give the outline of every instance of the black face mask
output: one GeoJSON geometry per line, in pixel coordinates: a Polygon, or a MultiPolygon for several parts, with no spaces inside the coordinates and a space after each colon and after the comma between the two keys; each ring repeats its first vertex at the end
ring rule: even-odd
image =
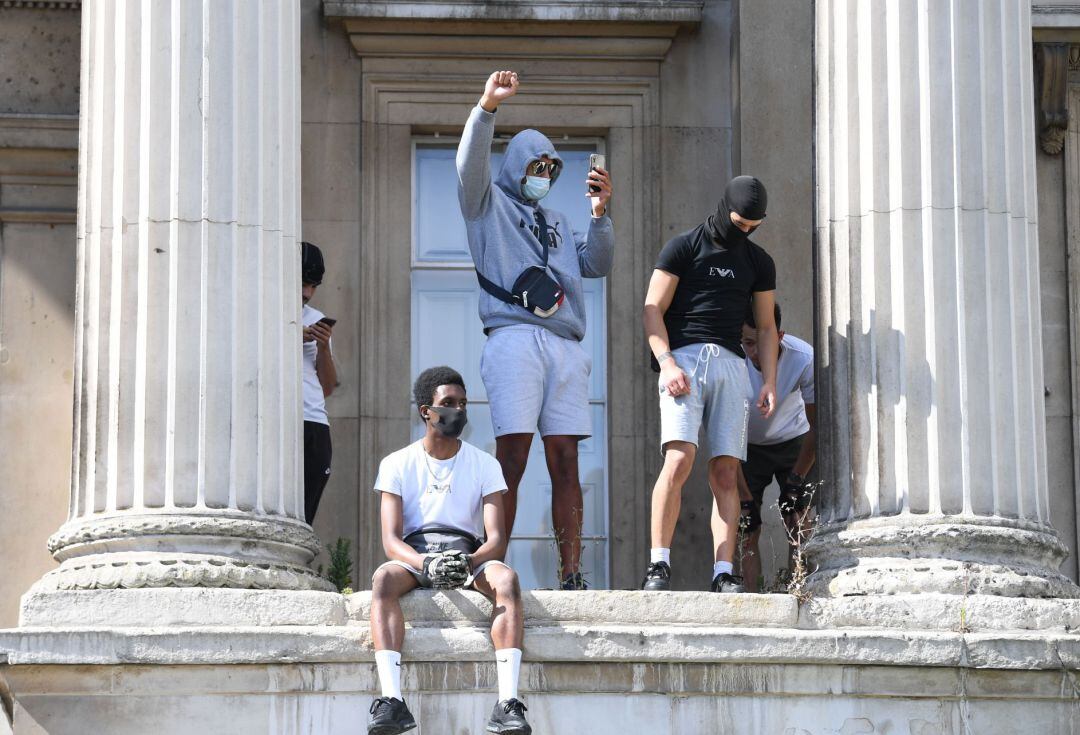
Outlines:
{"type": "Polygon", "coordinates": [[[459,409],[448,407],[437,407],[431,406],[428,411],[435,414],[439,418],[431,423],[434,428],[448,438],[456,438],[460,436],[464,429],[468,421],[466,408],[459,409]]]}
{"type": "Polygon", "coordinates": [[[731,246],[737,246],[745,242],[750,233],[744,232],[732,222],[731,217],[733,211],[746,220],[759,220],[765,217],[767,202],[767,193],[764,186],[758,179],[748,176],[739,176],[729,182],[715,212],[706,220],[706,230],[712,238],[731,246]]]}

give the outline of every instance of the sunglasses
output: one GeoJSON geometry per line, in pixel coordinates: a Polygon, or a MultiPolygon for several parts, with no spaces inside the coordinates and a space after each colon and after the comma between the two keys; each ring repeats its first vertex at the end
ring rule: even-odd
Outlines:
{"type": "Polygon", "coordinates": [[[555,161],[547,161],[537,160],[531,162],[527,168],[527,175],[540,176],[549,171],[550,175],[553,179],[557,174],[560,168],[560,164],[555,161]]]}

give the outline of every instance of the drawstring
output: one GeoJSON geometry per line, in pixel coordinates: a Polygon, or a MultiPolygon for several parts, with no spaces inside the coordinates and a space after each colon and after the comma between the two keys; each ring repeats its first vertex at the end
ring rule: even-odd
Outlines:
{"type": "Polygon", "coordinates": [[[721,348],[715,344],[708,343],[703,345],[696,359],[694,368],[691,372],[691,377],[695,377],[699,366],[704,359],[705,368],[701,380],[704,383],[707,379],[707,372],[709,363],[712,357],[720,357],[721,353],[721,348]]]}

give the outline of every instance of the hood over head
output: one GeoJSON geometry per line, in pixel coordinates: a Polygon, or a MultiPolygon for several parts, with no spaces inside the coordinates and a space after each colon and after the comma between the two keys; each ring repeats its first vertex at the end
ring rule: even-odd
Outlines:
{"type": "Polygon", "coordinates": [[[760,220],[765,218],[767,205],[767,192],[762,182],[754,176],[737,176],[729,182],[715,212],[705,222],[706,229],[713,239],[736,245],[746,240],[749,233],[745,233],[731,222],[730,213],[735,212],[745,220],[760,220]]]}
{"type": "MultiPolygon", "coordinates": [[[[522,185],[525,181],[527,164],[544,156],[560,163],[560,172],[563,163],[550,140],[540,132],[532,129],[526,129],[513,136],[506,149],[501,168],[494,183],[508,195],[516,200],[523,202],[527,201],[522,192],[522,185]]],[[[552,177],[552,185],[558,175],[552,177]]]]}

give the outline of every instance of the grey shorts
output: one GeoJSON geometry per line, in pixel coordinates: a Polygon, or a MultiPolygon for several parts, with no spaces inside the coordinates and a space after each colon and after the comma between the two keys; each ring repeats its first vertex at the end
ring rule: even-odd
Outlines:
{"type": "MultiPolygon", "coordinates": [[[[404,562],[397,560],[390,560],[380,565],[373,574],[372,579],[382,569],[391,566],[398,566],[408,571],[416,580],[419,586],[423,588],[430,588],[430,584],[426,584],[421,572],[404,562]]],[[[471,572],[464,586],[465,589],[473,588],[476,578],[486,569],[490,566],[498,565],[510,569],[510,567],[501,560],[490,560],[483,563],[471,572]]]]}
{"type": "Polygon", "coordinates": [[[691,389],[689,394],[673,398],[668,394],[665,386],[659,384],[661,428],[661,453],[670,441],[682,441],[698,445],[699,433],[703,428],[709,459],[720,456],[730,456],[745,460],[747,447],[747,425],[750,407],[753,397],[744,359],[716,344],[694,344],[681,347],[673,351],[674,360],[687,376],[691,389]]]}
{"type": "Polygon", "coordinates": [[[522,433],[533,434],[538,428],[541,436],[558,435],[586,437],[591,435],[591,414],[588,395],[591,359],[579,342],[557,336],[545,328],[529,325],[514,325],[495,329],[490,335],[482,351],[480,370],[489,401],[494,436],[522,433]]]}

